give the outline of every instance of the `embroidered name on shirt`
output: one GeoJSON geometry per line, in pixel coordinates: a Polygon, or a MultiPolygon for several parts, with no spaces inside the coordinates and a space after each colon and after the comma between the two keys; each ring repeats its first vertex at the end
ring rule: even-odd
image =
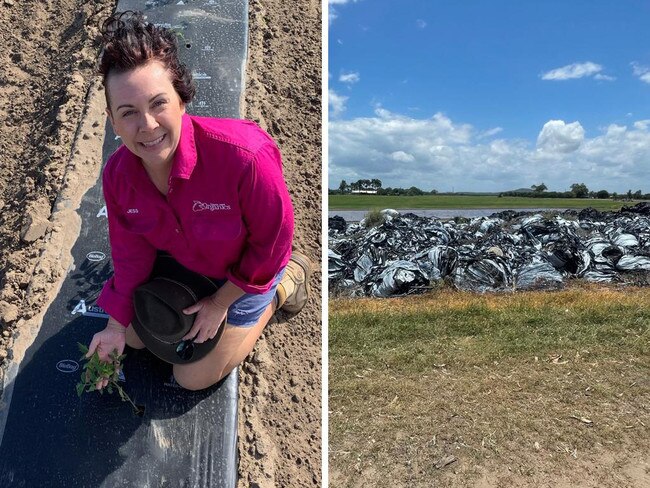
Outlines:
{"type": "Polygon", "coordinates": [[[207,203],[195,200],[193,204],[192,210],[195,212],[200,212],[206,210],[210,211],[227,210],[231,209],[230,205],[222,203],[207,203]]]}
{"type": "Polygon", "coordinates": [[[127,214],[135,214],[139,213],[139,210],[136,208],[131,208],[127,210],[127,214]]]}

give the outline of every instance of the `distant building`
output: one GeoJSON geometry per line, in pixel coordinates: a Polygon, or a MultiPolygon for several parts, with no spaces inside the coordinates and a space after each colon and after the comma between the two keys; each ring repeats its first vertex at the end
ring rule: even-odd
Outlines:
{"type": "Polygon", "coordinates": [[[356,194],[377,194],[377,190],[353,190],[349,193],[356,194]]]}

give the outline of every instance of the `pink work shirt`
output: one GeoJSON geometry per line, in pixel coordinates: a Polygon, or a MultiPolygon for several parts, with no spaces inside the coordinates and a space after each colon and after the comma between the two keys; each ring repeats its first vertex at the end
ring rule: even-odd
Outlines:
{"type": "Polygon", "coordinates": [[[134,290],[149,278],[158,250],[167,251],[186,268],[213,278],[229,280],[247,293],[260,294],[269,290],[277,273],[290,260],[294,223],[292,204],[282,173],[281,155],[274,141],[254,123],[242,120],[196,117],[185,114],[182,119],[181,135],[170,174],[168,196],[161,194],[150,179],[139,158],[122,145],[109,159],[103,173],[103,190],[108,212],[109,234],[114,274],[105,284],[97,302],[107,313],[123,325],[128,327],[134,315],[132,300],[134,290]]]}

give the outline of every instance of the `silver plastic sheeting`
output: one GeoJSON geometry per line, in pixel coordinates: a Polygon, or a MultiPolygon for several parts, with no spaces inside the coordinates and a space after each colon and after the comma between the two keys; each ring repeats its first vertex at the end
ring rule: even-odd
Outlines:
{"type": "Polygon", "coordinates": [[[371,272],[373,264],[372,259],[368,255],[364,254],[359,259],[357,262],[357,266],[354,271],[354,279],[358,282],[362,282],[371,272]]]}
{"type": "Polygon", "coordinates": [[[616,269],[623,271],[634,271],[641,270],[650,271],[650,258],[643,256],[622,256],[618,261],[616,265],[616,269]]]}
{"type": "Polygon", "coordinates": [[[394,295],[400,295],[415,291],[418,286],[428,286],[429,282],[425,273],[415,264],[411,262],[399,260],[391,263],[379,274],[379,281],[371,286],[371,295],[377,297],[388,297],[394,295]]]}
{"type": "Polygon", "coordinates": [[[457,268],[454,278],[454,284],[460,289],[478,291],[482,292],[512,287],[512,271],[507,261],[501,257],[495,256],[484,259],[480,259],[465,266],[457,268]]]}
{"type": "Polygon", "coordinates": [[[427,253],[427,258],[429,259],[431,266],[429,267],[425,261],[420,265],[426,269],[430,280],[439,280],[452,274],[456,268],[458,261],[458,252],[452,247],[444,245],[438,245],[431,248],[427,253]]]}
{"type": "Polygon", "coordinates": [[[329,280],[331,292],[354,296],[392,296],[423,292],[442,280],[459,289],[482,292],[561,288],[569,279],[582,279],[594,282],[611,282],[644,284],[650,282],[650,204],[643,203],[617,212],[601,212],[593,209],[571,210],[559,213],[534,214],[512,211],[500,212],[487,217],[446,221],[389,210],[383,211],[384,221],[375,227],[347,223],[340,217],[330,218],[329,235],[329,280]]]}
{"type": "Polygon", "coordinates": [[[561,288],[563,284],[563,275],[549,263],[542,260],[535,260],[535,261],[524,265],[518,269],[515,281],[515,285],[516,289],[521,290],[556,289],[561,288]]]}

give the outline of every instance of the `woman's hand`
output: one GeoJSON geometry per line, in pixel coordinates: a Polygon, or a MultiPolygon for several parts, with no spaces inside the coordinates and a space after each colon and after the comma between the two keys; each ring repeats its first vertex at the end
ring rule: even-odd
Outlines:
{"type": "Polygon", "coordinates": [[[216,294],[202,299],[195,304],[183,310],[186,315],[197,313],[193,326],[189,332],[182,339],[186,340],[194,338],[193,342],[198,343],[202,343],[215,337],[219,329],[226,318],[229,305],[222,303],[216,294]]]}
{"type": "MultiPolygon", "coordinates": [[[[110,361],[110,353],[117,349],[118,356],[122,354],[124,350],[126,342],[125,338],[126,328],[114,319],[111,316],[105,329],[99,332],[94,335],[88,349],[87,358],[91,357],[96,350],[100,360],[106,362],[110,361]]],[[[107,379],[98,381],[96,388],[100,390],[109,384],[107,379]]]]}

